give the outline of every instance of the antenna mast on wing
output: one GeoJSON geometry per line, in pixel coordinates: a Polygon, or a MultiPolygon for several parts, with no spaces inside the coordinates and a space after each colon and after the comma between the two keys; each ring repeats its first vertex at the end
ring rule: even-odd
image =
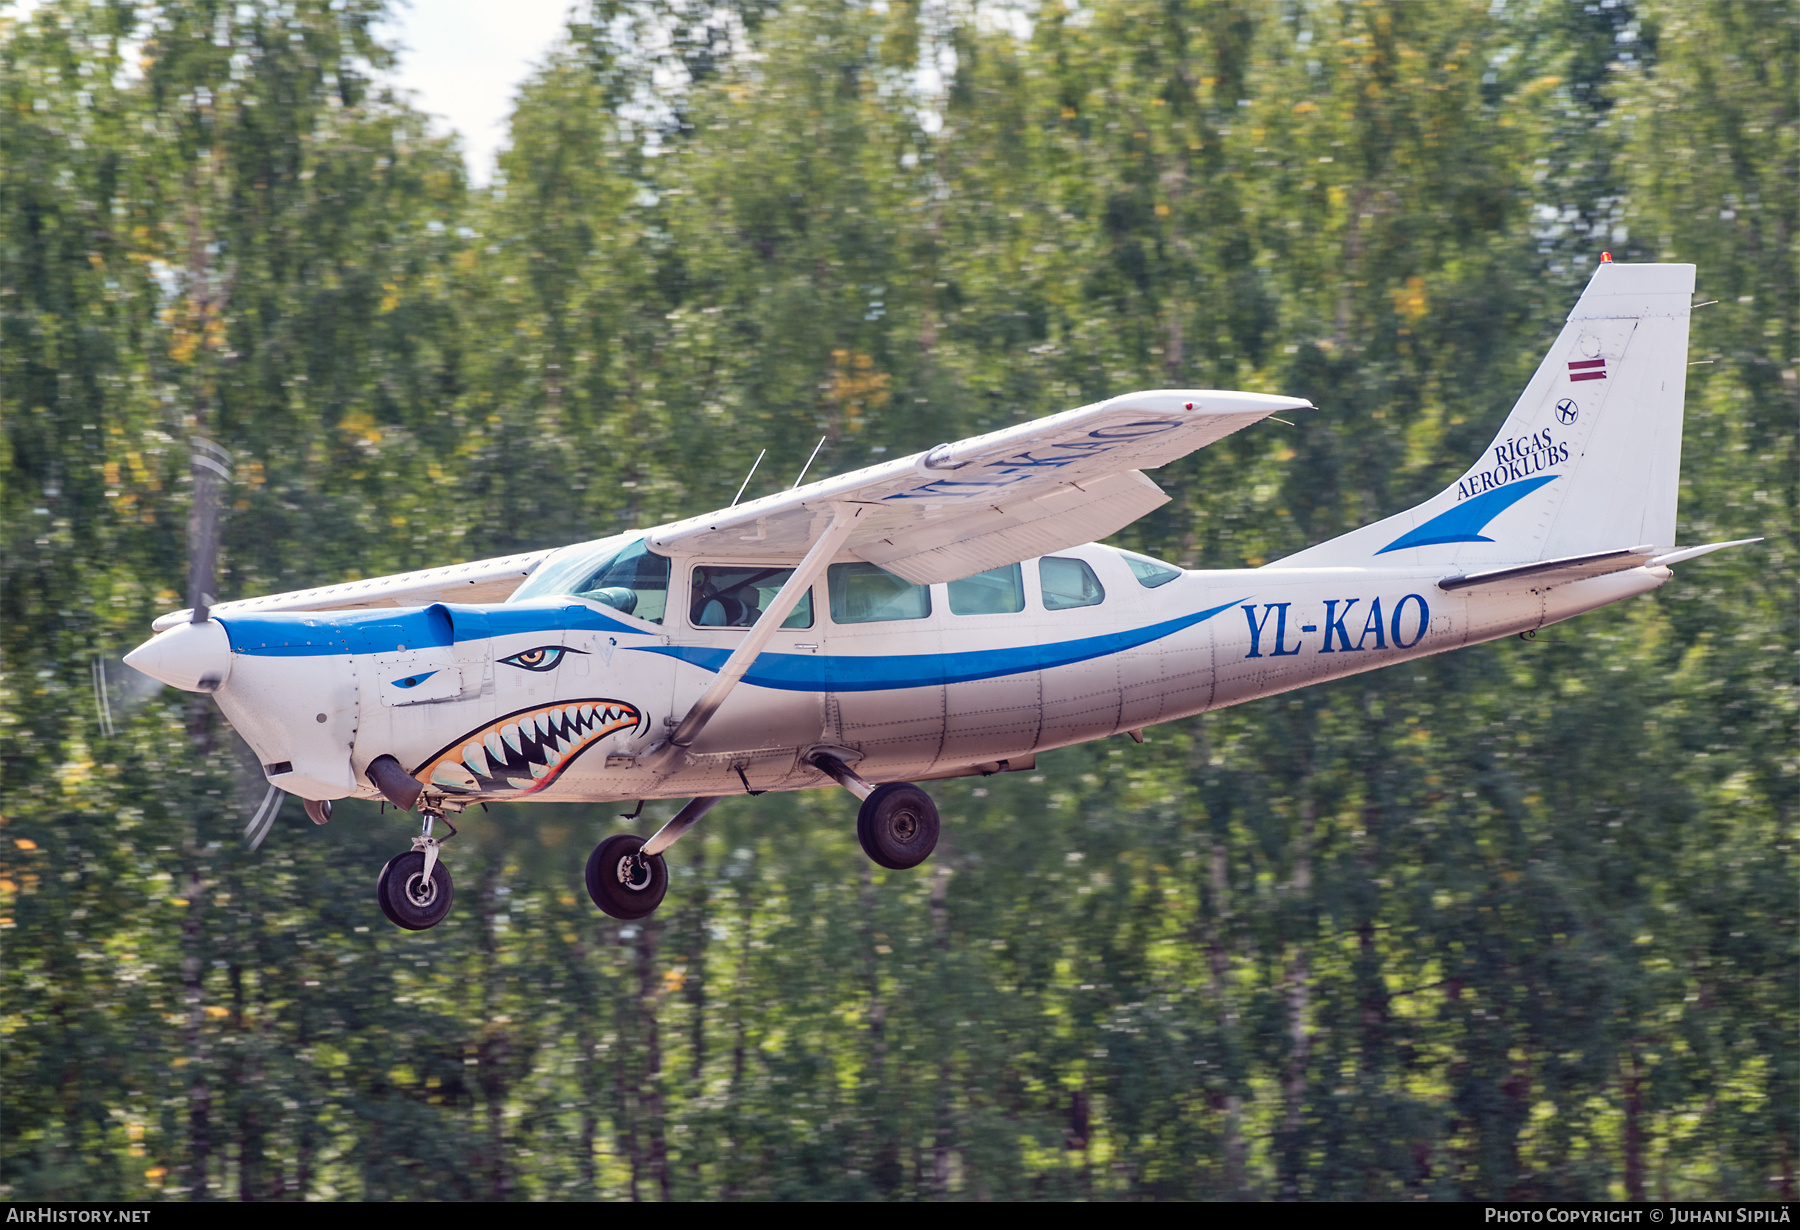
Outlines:
{"type": "Polygon", "coordinates": [[[822,436],[799,475],[790,489],[797,489],[800,485],[826,440],[827,436],[822,436]]]}
{"type": "Polygon", "coordinates": [[[741,498],[755,472],[766,453],[766,447],[759,454],[739,488],[730,506],[734,508],[741,498]]]}

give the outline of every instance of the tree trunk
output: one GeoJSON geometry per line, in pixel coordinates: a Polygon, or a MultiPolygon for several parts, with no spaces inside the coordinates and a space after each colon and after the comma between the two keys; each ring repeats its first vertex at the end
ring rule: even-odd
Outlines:
{"type": "Polygon", "coordinates": [[[237,1113],[238,1165],[238,1197],[240,1201],[255,1201],[264,1198],[263,1172],[266,1164],[264,1134],[258,1101],[261,1078],[255,1050],[256,1042],[246,1009],[242,962],[234,960],[228,968],[233,1000],[232,1024],[238,1039],[238,1048],[233,1060],[231,1081],[237,1113]]]}
{"type": "Polygon", "coordinates": [[[508,1157],[504,1106],[509,1092],[509,1070],[514,1052],[507,1026],[499,1021],[504,1000],[504,975],[499,956],[497,889],[500,872],[496,865],[486,870],[478,896],[483,973],[482,990],[482,1037],[478,1045],[478,1079],[486,1114],[489,1198],[498,1201],[510,1198],[514,1184],[508,1157]]]}
{"type": "MultiPolygon", "coordinates": [[[[1224,1048],[1236,1052],[1239,1016],[1229,980],[1229,955],[1226,936],[1230,915],[1227,848],[1216,835],[1211,845],[1209,877],[1213,907],[1206,922],[1210,989],[1215,1002],[1220,1005],[1224,1048]]],[[[1247,1198],[1246,1147],[1242,1130],[1242,1095],[1229,1090],[1224,1096],[1225,1132],[1223,1167],[1227,1194],[1233,1198],[1247,1198]]],[[[1232,1065],[1226,1064],[1225,1080],[1235,1080],[1232,1065]]]]}
{"type": "Polygon", "coordinates": [[[1646,1200],[1645,1164],[1643,1135],[1642,1064],[1639,1045],[1633,1040],[1622,1057],[1624,1105],[1623,1110],[1624,1181],[1628,1200],[1638,1202],[1646,1200]]]}
{"type": "MultiPolygon", "coordinates": [[[[1309,934],[1303,925],[1291,939],[1286,992],[1290,1048],[1282,1080],[1284,1106],[1281,1198],[1293,1201],[1300,1198],[1300,1180],[1304,1169],[1303,1120],[1312,1038],[1310,1026],[1310,999],[1309,934]]],[[[1316,805],[1309,795],[1303,794],[1300,803],[1301,828],[1292,883],[1296,912],[1303,923],[1311,917],[1307,905],[1311,887],[1311,847],[1314,831],[1316,805]]]]}
{"type": "Polygon", "coordinates": [[[602,1009],[595,994],[595,980],[589,975],[587,946],[580,940],[583,919],[570,919],[571,932],[575,937],[567,949],[578,1066],[577,1084],[581,1092],[578,1171],[583,1191],[591,1198],[601,1198],[595,1155],[599,1124],[596,1108],[600,1103],[602,1093],[598,1076],[597,1051],[594,1027],[602,1009]]]}
{"type": "MultiPolygon", "coordinates": [[[[887,1110],[891,1100],[886,1096],[886,1006],[881,994],[880,967],[876,945],[886,937],[865,927],[863,937],[863,983],[868,1000],[867,1025],[869,1063],[867,1085],[870,1092],[865,1134],[862,1151],[871,1183],[883,1194],[892,1194],[900,1185],[903,1177],[897,1128],[887,1110]]],[[[861,886],[861,918],[865,921],[876,917],[877,902],[873,880],[873,864],[864,859],[861,886]]]]}
{"type": "Polygon", "coordinates": [[[188,904],[182,930],[182,972],[188,1015],[186,1057],[188,1072],[188,1131],[189,1153],[186,1184],[190,1198],[197,1200],[210,1199],[207,1178],[212,1149],[211,1092],[207,1079],[209,1052],[205,1030],[201,921],[203,884],[199,870],[195,868],[190,874],[186,889],[188,904]]]}
{"type": "Polygon", "coordinates": [[[663,1117],[662,1078],[658,1015],[660,995],[655,969],[655,962],[659,925],[654,915],[639,923],[636,952],[639,993],[639,1036],[643,1058],[639,1098],[647,1139],[645,1165],[647,1177],[655,1183],[660,1199],[666,1202],[672,1198],[663,1117]]]}
{"type": "MultiPolygon", "coordinates": [[[[950,1194],[950,1162],[954,1139],[953,1126],[951,1122],[953,1074],[949,1060],[947,1056],[940,1060],[936,1096],[936,1123],[932,1157],[932,1192],[937,1200],[947,1200],[950,1194]]],[[[941,863],[937,866],[931,885],[930,906],[940,969],[949,947],[946,901],[949,868],[941,863]]]]}

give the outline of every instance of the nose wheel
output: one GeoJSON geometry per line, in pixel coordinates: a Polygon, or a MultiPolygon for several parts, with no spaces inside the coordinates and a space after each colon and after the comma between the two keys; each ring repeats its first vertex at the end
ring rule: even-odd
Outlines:
{"type": "Polygon", "coordinates": [[[626,921],[642,919],[652,913],[661,902],[667,890],[668,876],[666,862],[660,854],[644,854],[645,839],[622,833],[609,838],[598,845],[587,862],[585,877],[587,890],[595,905],[609,916],[626,921]]]}
{"type": "Polygon", "coordinates": [[[427,930],[446,918],[453,902],[453,886],[450,874],[438,857],[440,843],[432,835],[433,821],[444,817],[428,810],[424,816],[424,834],[413,839],[413,849],[389,859],[379,874],[376,889],[377,902],[385,917],[397,926],[412,931],[427,930]]]}

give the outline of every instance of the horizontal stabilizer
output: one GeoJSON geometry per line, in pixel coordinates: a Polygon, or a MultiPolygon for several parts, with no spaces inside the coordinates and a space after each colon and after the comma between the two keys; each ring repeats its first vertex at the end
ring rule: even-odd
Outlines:
{"type": "Polygon", "coordinates": [[[1740,545],[1746,545],[1764,541],[1760,536],[1747,539],[1726,541],[1678,549],[1659,556],[1652,561],[1654,565],[1665,566],[1706,555],[1719,550],[1740,545]]]}
{"type": "Polygon", "coordinates": [[[1649,544],[1504,568],[1446,577],[1438,582],[1438,588],[1449,591],[1529,579],[1546,579],[1555,585],[1644,566],[1655,558],[1657,549],[1649,544]]]}
{"type": "Polygon", "coordinates": [[[1665,566],[1702,556],[1725,548],[1759,542],[1761,537],[1693,546],[1659,554],[1654,546],[1645,545],[1447,577],[1437,583],[1440,589],[1447,591],[1500,584],[1523,579],[1545,578],[1555,585],[1645,566],[1665,566]]]}

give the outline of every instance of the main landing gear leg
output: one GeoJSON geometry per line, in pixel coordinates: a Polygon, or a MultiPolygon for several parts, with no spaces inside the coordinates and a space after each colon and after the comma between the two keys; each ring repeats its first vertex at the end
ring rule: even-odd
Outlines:
{"type": "Polygon", "coordinates": [[[908,783],[889,783],[874,787],[828,751],[812,755],[811,763],[863,801],[858,818],[858,838],[867,856],[878,865],[901,871],[919,865],[933,852],[939,834],[940,816],[934,803],[923,789],[908,783]]]}
{"type": "Polygon", "coordinates": [[[396,856],[385,865],[378,878],[376,894],[382,912],[395,925],[408,930],[424,930],[436,925],[448,914],[453,900],[453,885],[447,869],[439,860],[441,842],[433,835],[435,824],[441,821],[454,837],[457,831],[440,809],[427,805],[422,807],[422,833],[413,839],[411,851],[396,856]]]}
{"type": "Polygon", "coordinates": [[[597,907],[610,916],[629,922],[649,916],[661,902],[667,890],[667,869],[662,854],[720,800],[719,796],[701,796],[690,801],[648,841],[634,835],[620,833],[598,844],[588,860],[585,876],[587,891],[597,907]]]}

